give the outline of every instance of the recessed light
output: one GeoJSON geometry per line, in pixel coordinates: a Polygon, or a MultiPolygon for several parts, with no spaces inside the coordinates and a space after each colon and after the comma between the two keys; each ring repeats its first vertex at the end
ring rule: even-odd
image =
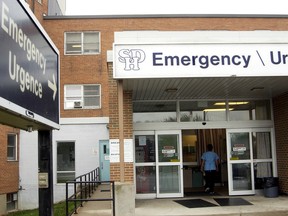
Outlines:
{"type": "Polygon", "coordinates": [[[178,91],[178,88],[168,88],[164,90],[166,91],[164,92],[170,93],[174,93],[178,91]]]}
{"type": "Polygon", "coordinates": [[[263,87],[254,87],[250,89],[250,91],[263,90],[265,88],[263,87]]]}

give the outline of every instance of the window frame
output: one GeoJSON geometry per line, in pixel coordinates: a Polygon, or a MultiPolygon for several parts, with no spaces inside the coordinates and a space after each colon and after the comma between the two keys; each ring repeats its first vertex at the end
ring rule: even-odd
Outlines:
{"type": "Polygon", "coordinates": [[[14,210],[18,209],[18,193],[16,192],[12,193],[7,193],[6,196],[6,207],[8,212],[14,211],[14,210]]]}
{"type": "Polygon", "coordinates": [[[18,135],[15,133],[8,133],[7,136],[7,161],[11,161],[11,162],[19,160],[18,159],[18,135]],[[14,146],[9,145],[8,138],[9,140],[9,136],[13,136],[15,137],[15,141],[14,146]],[[9,148],[13,148],[13,157],[9,157],[8,155],[9,151],[9,148]]]}
{"type": "Polygon", "coordinates": [[[76,32],[70,31],[72,32],[65,32],[64,35],[64,55],[97,55],[101,53],[101,36],[100,31],[92,31],[76,32]],[[85,52],[84,46],[85,44],[84,42],[85,34],[90,34],[93,33],[97,33],[98,35],[98,51],[96,52],[85,52]],[[81,43],[81,52],[73,53],[73,51],[71,51],[67,52],[67,34],[80,34],[80,39],[82,40],[78,43],[81,43]]]}
{"type": "MultiPolygon", "coordinates": [[[[101,109],[101,99],[102,101],[101,94],[101,84],[90,84],[86,85],[72,84],[68,84],[68,85],[64,85],[64,110],[68,110],[83,109],[101,109]],[[86,86],[97,86],[100,88],[98,89],[99,95],[93,95],[98,99],[99,97],[99,104],[94,106],[88,106],[84,104],[85,98],[84,92],[85,94],[84,87],[86,86]],[[67,95],[67,88],[68,86],[70,87],[74,86],[76,87],[80,87],[81,95],[67,95]],[[72,105],[72,107],[65,105],[70,102],[74,103],[76,102],[80,102],[81,106],[77,107],[74,106],[76,105],[72,105]],[[75,98],[70,100],[67,99],[68,97],[73,98],[75,98]],[[77,98],[79,99],[76,99],[77,98]]],[[[92,95],[87,95],[85,96],[88,97],[92,95]]]]}
{"type": "MultiPolygon", "coordinates": [[[[69,180],[74,180],[76,177],[76,142],[74,141],[58,141],[56,147],[56,159],[57,157],[56,162],[56,183],[58,184],[62,184],[65,182],[58,181],[58,174],[72,174],[72,173],[74,174],[74,178],[69,180]],[[59,164],[58,155],[58,146],[62,144],[66,144],[67,143],[73,143],[74,151],[74,155],[72,155],[72,156],[74,160],[74,168],[73,172],[72,170],[64,171],[66,170],[58,170],[58,162],[59,164]]],[[[71,154],[71,153],[72,152],[68,153],[71,154]]],[[[70,150],[71,152],[71,149],[70,150]]]]}

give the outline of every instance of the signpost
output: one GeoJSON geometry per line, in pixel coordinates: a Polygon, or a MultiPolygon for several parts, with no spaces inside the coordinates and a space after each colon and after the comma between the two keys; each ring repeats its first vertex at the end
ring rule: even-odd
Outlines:
{"type": "Polygon", "coordinates": [[[59,129],[59,57],[59,53],[57,49],[37,20],[24,1],[20,0],[0,0],[0,37],[1,41],[0,46],[0,108],[1,112],[0,117],[0,122],[9,125],[27,130],[30,128],[37,129],[54,128],[59,129]]]}
{"type": "Polygon", "coordinates": [[[0,123],[29,131],[38,130],[38,152],[39,180],[39,215],[44,216],[53,216],[53,174],[52,141],[52,129],[59,129],[59,52],[29,8],[27,4],[24,0],[0,0],[0,86],[0,123]]]}

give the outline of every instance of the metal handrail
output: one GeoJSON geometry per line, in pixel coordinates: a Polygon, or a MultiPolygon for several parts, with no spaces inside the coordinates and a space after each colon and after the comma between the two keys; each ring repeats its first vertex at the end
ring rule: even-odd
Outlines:
{"type": "Polygon", "coordinates": [[[90,172],[77,177],[72,181],[67,181],[66,184],[66,216],[70,216],[77,212],[77,208],[83,207],[83,202],[90,201],[112,201],[112,208],[113,216],[115,216],[115,186],[114,181],[100,181],[99,171],[99,167],[94,170],[90,172]],[[108,182],[111,186],[112,184],[112,197],[110,198],[92,199],[91,196],[96,189],[98,185],[103,184],[107,184],[108,182]],[[74,192],[69,198],[68,188],[72,183],[73,185],[74,192]],[[73,202],[74,206],[73,210],[69,213],[69,202],[73,202]]]}

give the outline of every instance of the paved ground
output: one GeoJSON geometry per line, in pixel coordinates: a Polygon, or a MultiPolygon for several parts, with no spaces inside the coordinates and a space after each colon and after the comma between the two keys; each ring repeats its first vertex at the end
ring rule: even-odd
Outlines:
{"type": "MultiPolygon", "coordinates": [[[[206,215],[207,216],[223,216],[227,215],[232,216],[288,216],[288,196],[281,196],[273,198],[267,198],[262,195],[257,195],[253,196],[235,196],[231,197],[227,196],[221,196],[221,198],[241,198],[251,203],[253,205],[227,206],[221,206],[216,202],[214,198],[220,197],[218,196],[185,197],[181,199],[163,199],[141,200],[136,200],[135,205],[135,216],[202,216],[206,215]],[[177,200],[186,200],[188,199],[200,199],[216,205],[218,206],[211,207],[189,208],[182,205],[174,201],[177,200]]],[[[112,212],[111,203],[106,201],[100,202],[89,202],[85,203],[83,207],[79,210],[77,216],[113,216],[112,212]]],[[[107,196],[107,193],[102,191],[100,194],[99,191],[93,194],[98,197],[103,196],[107,196]]],[[[124,215],[117,215],[117,211],[115,216],[126,216],[124,215]]]]}

